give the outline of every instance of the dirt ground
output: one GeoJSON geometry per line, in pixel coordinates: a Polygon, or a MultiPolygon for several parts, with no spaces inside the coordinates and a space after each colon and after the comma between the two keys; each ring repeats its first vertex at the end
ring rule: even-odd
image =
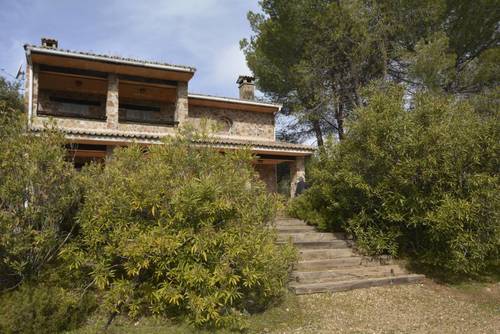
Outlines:
{"type": "MultiPolygon", "coordinates": [[[[261,314],[250,316],[248,330],[244,333],[305,333],[436,333],[442,334],[449,333],[500,333],[500,283],[470,283],[452,286],[437,284],[428,279],[421,284],[379,287],[329,294],[321,294],[298,296],[289,294],[283,302],[261,314]]],[[[197,333],[213,333],[213,331],[199,331],[185,324],[177,324],[163,320],[143,319],[134,323],[118,319],[109,329],[108,334],[123,333],[148,334],[197,333]]],[[[103,319],[91,323],[71,333],[102,333],[103,319]]],[[[216,333],[232,333],[224,330],[217,330],[216,333]]]]}
{"type": "Polygon", "coordinates": [[[299,296],[295,302],[296,312],[300,312],[299,323],[292,322],[290,327],[282,322],[283,328],[276,327],[267,331],[264,327],[262,331],[272,333],[500,333],[500,284],[468,285],[450,287],[436,284],[429,280],[422,284],[382,287],[356,290],[332,294],[320,294],[305,296],[299,296]]]}

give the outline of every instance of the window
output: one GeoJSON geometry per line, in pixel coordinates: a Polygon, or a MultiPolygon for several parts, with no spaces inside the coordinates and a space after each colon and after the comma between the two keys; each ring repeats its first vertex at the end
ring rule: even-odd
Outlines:
{"type": "Polygon", "coordinates": [[[120,103],[119,107],[120,121],[130,122],[149,123],[154,121],[159,120],[160,106],[158,105],[146,105],[136,104],[120,103]]]}
{"type": "Polygon", "coordinates": [[[174,125],[173,112],[171,116],[169,112],[163,111],[160,105],[151,103],[152,104],[126,103],[120,103],[119,108],[119,122],[130,122],[154,124],[167,125],[174,125]]]}
{"type": "Polygon", "coordinates": [[[217,120],[218,132],[221,134],[231,134],[231,132],[233,124],[232,120],[226,117],[221,117],[217,120]]]}
{"type": "Polygon", "coordinates": [[[41,93],[38,105],[38,113],[42,115],[46,115],[60,117],[67,117],[84,118],[101,120],[105,119],[105,113],[102,102],[96,99],[73,98],[75,97],[62,96],[58,94],[47,94],[41,93]],[[49,95],[47,100],[46,95],[49,95]]]}

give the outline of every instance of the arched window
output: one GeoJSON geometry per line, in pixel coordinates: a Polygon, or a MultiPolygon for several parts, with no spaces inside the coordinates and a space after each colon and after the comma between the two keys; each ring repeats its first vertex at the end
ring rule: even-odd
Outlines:
{"type": "Polygon", "coordinates": [[[218,129],[218,133],[223,134],[231,134],[233,123],[231,119],[227,117],[220,117],[217,121],[218,129]]]}

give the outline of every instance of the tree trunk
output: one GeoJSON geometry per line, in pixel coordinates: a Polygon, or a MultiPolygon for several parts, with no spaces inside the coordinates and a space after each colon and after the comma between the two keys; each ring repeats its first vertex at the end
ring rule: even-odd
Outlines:
{"type": "Polygon", "coordinates": [[[318,146],[323,146],[324,144],[322,132],[320,125],[320,122],[317,120],[313,120],[312,122],[312,126],[315,134],[318,146]]]}
{"type": "Polygon", "coordinates": [[[337,131],[339,140],[343,140],[344,138],[344,114],[343,110],[344,108],[343,104],[339,104],[341,105],[338,105],[337,110],[335,114],[335,116],[337,124],[337,131]]]}

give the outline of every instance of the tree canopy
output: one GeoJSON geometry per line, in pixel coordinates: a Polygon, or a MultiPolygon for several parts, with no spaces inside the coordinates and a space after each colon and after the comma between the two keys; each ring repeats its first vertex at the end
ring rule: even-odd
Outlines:
{"type": "Polygon", "coordinates": [[[292,203],[292,213],[323,229],[336,231],[347,230],[355,237],[357,246],[361,251],[371,255],[388,254],[406,257],[429,268],[439,268],[440,272],[476,274],[499,259],[500,243],[500,185],[498,156],[500,139],[499,116],[479,114],[469,102],[427,92],[417,92],[411,109],[406,108],[403,87],[391,84],[387,86],[372,86],[364,96],[368,101],[367,106],[355,109],[353,117],[348,123],[349,131],[345,139],[339,143],[328,141],[310,170],[311,187],[292,203]]]}
{"type": "Polygon", "coordinates": [[[360,97],[360,90],[372,81],[381,79],[407,83],[409,92],[420,89],[433,89],[449,94],[493,94],[498,83],[498,24],[500,17],[499,0],[465,1],[440,0],[436,1],[399,1],[391,0],[373,1],[351,0],[347,1],[313,0],[292,1],[274,0],[262,0],[261,5],[262,13],[249,12],[248,16],[254,35],[249,39],[242,40],[241,45],[245,53],[249,67],[257,77],[257,85],[269,98],[284,103],[283,113],[296,117],[297,124],[281,131],[282,137],[296,140],[314,134],[320,146],[324,136],[334,132],[341,140],[345,132],[344,121],[356,107],[362,106],[365,102],[360,97]]]}

